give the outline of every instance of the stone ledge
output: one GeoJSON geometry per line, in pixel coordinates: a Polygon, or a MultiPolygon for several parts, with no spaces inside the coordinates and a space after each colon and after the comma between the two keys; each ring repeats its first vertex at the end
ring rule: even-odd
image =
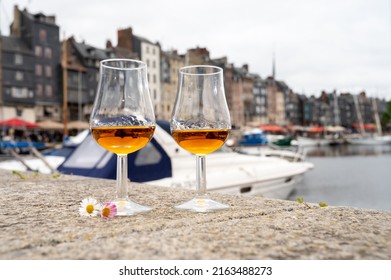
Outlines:
{"type": "Polygon", "coordinates": [[[218,194],[211,195],[232,207],[227,211],[202,214],[174,210],[172,206],[191,198],[192,191],[149,186],[142,184],[132,184],[130,196],[133,200],[154,207],[153,211],[129,217],[119,217],[106,221],[96,217],[92,218],[80,217],[78,211],[80,201],[87,196],[92,196],[103,203],[114,196],[115,188],[115,181],[63,175],[57,179],[46,175],[35,176],[31,173],[23,173],[27,178],[23,179],[9,171],[0,171],[0,197],[2,208],[0,215],[0,259],[197,259],[391,259],[391,213],[371,210],[345,207],[319,207],[313,204],[310,209],[296,202],[252,197],[231,196],[218,194]]]}

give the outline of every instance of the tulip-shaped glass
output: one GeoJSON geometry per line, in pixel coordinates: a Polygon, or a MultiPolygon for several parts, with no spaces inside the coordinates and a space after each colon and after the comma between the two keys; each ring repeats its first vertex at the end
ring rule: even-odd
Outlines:
{"type": "Polygon", "coordinates": [[[117,154],[117,165],[116,198],[113,202],[117,207],[117,215],[122,216],[130,215],[151,210],[150,207],[137,204],[129,199],[127,187],[128,183],[128,176],[127,155],[136,151],[142,148],[149,142],[153,135],[155,129],[156,123],[148,86],[147,73],[147,67],[145,63],[137,60],[121,59],[109,59],[101,61],[100,66],[100,77],[97,92],[90,119],[90,127],[92,135],[99,145],[111,152],[117,154]]]}
{"type": "Polygon", "coordinates": [[[176,99],[170,125],[172,135],[176,142],[184,149],[196,155],[196,196],[191,200],[175,207],[178,209],[187,210],[198,212],[209,212],[228,208],[228,206],[219,202],[212,200],[206,192],[206,155],[215,151],[222,147],[228,136],[231,127],[230,116],[225,96],[223,76],[223,69],[215,66],[196,65],[181,68],[179,71],[179,81],[176,99]]]}

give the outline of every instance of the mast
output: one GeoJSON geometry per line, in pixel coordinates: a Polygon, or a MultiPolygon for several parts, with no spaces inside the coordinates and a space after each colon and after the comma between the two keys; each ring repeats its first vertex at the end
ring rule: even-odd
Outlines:
{"type": "Polygon", "coordinates": [[[379,136],[383,135],[382,134],[382,129],[379,116],[377,103],[377,99],[372,99],[372,103],[374,112],[374,116],[377,130],[379,136]]]}
{"type": "Polygon", "coordinates": [[[359,124],[360,126],[360,131],[363,136],[365,134],[365,130],[363,121],[361,111],[359,107],[358,95],[357,97],[357,95],[353,95],[354,103],[355,103],[355,107],[359,124]]]}

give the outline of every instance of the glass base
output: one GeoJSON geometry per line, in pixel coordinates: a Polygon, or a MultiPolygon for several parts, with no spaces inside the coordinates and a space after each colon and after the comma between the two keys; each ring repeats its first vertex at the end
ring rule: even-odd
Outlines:
{"type": "Polygon", "coordinates": [[[207,197],[196,197],[192,199],[191,200],[179,205],[175,206],[176,209],[180,210],[184,210],[196,212],[211,212],[228,209],[230,207],[229,206],[213,200],[207,197]]]}
{"type": "Polygon", "coordinates": [[[117,216],[125,216],[134,215],[140,213],[147,212],[152,210],[152,208],[145,206],[139,204],[132,201],[127,198],[118,198],[112,201],[117,207],[117,216]]]}

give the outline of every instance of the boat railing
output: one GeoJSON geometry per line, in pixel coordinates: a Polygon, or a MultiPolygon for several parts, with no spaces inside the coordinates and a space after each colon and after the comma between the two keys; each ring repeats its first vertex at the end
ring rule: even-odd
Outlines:
{"type": "MultiPolygon", "coordinates": [[[[24,166],[26,167],[27,171],[37,171],[29,165],[26,161],[26,157],[19,154],[14,148],[10,147],[9,147],[4,150],[5,153],[10,155],[17,160],[24,166]]],[[[55,168],[53,168],[50,164],[45,158],[34,146],[30,145],[28,148],[30,152],[30,156],[31,155],[36,158],[43,162],[44,165],[49,169],[51,173],[55,173],[57,172],[55,168]]]]}

